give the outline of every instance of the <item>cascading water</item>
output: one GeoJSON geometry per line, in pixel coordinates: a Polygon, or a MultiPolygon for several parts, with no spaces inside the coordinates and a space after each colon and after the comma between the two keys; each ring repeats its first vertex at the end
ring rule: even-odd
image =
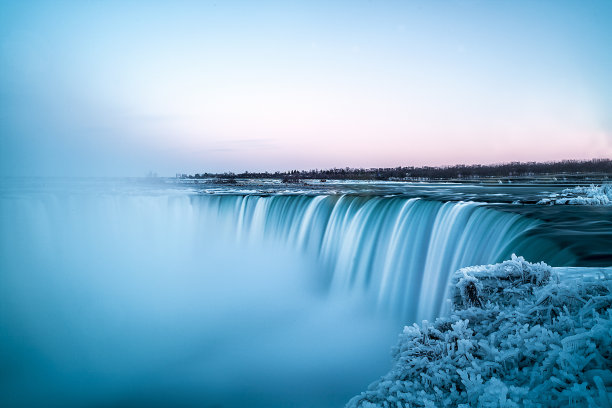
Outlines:
{"type": "Polygon", "coordinates": [[[226,223],[226,232],[234,232],[237,240],[257,241],[265,239],[273,239],[304,251],[319,260],[332,293],[344,291],[371,298],[379,309],[393,314],[405,321],[435,317],[443,311],[449,275],[462,266],[496,262],[504,258],[512,249],[507,245],[537,222],[519,216],[493,210],[471,202],[441,202],[395,197],[369,197],[350,195],[332,196],[197,196],[192,199],[192,204],[200,207],[202,212],[226,223]]]}
{"type": "Polygon", "coordinates": [[[6,380],[0,381],[0,406],[48,406],[51,400],[62,406],[110,405],[267,407],[276,406],[339,406],[388,368],[388,351],[402,325],[416,319],[433,317],[443,311],[448,275],[459,266],[493,262],[505,258],[536,221],[474,203],[355,195],[201,195],[175,191],[116,191],[94,187],[45,191],[15,189],[0,195],[0,343],[0,356],[6,380]],[[237,394],[236,383],[244,384],[237,394]]]}

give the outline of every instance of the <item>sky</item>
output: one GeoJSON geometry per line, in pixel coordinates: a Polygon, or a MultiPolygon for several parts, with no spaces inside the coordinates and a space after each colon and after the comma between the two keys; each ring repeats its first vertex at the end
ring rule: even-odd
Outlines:
{"type": "Polygon", "coordinates": [[[0,176],[140,176],[152,171],[164,176],[177,173],[280,170],[341,167],[383,167],[612,158],[612,1],[284,1],[280,2],[96,1],[0,1],[0,176]]]}

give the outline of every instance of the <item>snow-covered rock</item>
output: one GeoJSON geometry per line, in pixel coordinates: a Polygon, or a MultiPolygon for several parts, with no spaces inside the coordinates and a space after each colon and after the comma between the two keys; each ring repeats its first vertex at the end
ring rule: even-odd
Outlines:
{"type": "Polygon", "coordinates": [[[374,408],[379,407],[505,407],[612,407],[612,277],[559,279],[551,267],[543,263],[535,264],[527,262],[521,257],[514,256],[501,264],[463,268],[454,274],[452,282],[452,310],[450,316],[437,319],[435,323],[426,322],[405,327],[393,352],[393,366],[390,372],[369,386],[368,390],[350,400],[346,407],[374,408]]]}
{"type": "Polygon", "coordinates": [[[564,189],[561,194],[552,194],[549,198],[545,198],[539,201],[538,204],[555,205],[553,204],[561,205],[565,204],[574,205],[612,205],[612,184],[604,184],[600,186],[591,185],[587,187],[577,187],[569,189],[564,189]]]}

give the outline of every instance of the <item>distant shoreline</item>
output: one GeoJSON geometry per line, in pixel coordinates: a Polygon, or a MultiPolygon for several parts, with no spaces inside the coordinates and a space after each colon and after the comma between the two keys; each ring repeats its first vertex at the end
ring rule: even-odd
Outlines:
{"type": "Polygon", "coordinates": [[[518,162],[488,165],[459,165],[440,167],[406,167],[384,168],[339,168],[325,169],[280,171],[272,172],[215,173],[177,174],[175,178],[184,179],[216,179],[230,183],[237,179],[278,179],[290,184],[304,180],[360,180],[383,181],[435,181],[458,182],[474,181],[483,182],[511,182],[532,181],[536,178],[546,182],[567,181],[599,181],[612,179],[612,159],[594,159],[589,161],[567,160],[556,162],[518,162]]]}

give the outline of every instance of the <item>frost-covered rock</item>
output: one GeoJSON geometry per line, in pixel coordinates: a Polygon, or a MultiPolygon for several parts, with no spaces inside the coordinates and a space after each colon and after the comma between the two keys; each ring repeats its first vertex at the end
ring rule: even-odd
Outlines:
{"type": "Polygon", "coordinates": [[[612,184],[604,184],[600,186],[591,185],[587,187],[577,187],[569,189],[564,189],[561,194],[552,194],[549,198],[545,198],[539,201],[538,204],[555,205],[555,204],[560,205],[566,204],[573,205],[612,205],[612,184]]]}
{"type": "Polygon", "coordinates": [[[533,264],[514,256],[501,264],[463,268],[454,274],[452,282],[452,311],[449,317],[439,318],[434,324],[427,322],[405,327],[393,352],[394,363],[391,371],[349,402],[347,407],[373,408],[378,407],[491,407],[612,407],[612,279],[559,279],[545,263],[533,264]]]}

